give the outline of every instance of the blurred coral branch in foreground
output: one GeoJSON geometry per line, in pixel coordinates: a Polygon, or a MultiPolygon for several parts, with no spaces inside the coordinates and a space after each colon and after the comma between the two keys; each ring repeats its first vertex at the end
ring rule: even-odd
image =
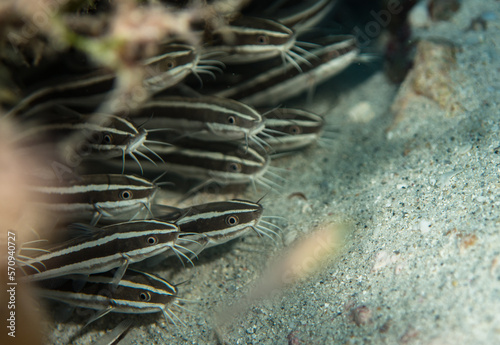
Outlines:
{"type": "Polygon", "coordinates": [[[346,234],[346,230],[345,226],[328,222],[319,226],[316,230],[304,237],[300,238],[279,258],[272,262],[258,280],[254,287],[250,290],[245,298],[228,309],[218,314],[218,324],[222,326],[235,320],[236,316],[243,313],[253,304],[262,299],[270,298],[275,294],[286,288],[299,283],[310,277],[319,271],[335,257],[343,246],[346,234]]]}
{"type": "Polygon", "coordinates": [[[29,228],[24,225],[25,218],[27,210],[26,206],[30,197],[25,188],[25,173],[33,168],[32,161],[25,156],[21,156],[9,142],[14,132],[15,128],[5,121],[1,121],[0,126],[0,244],[1,248],[0,273],[0,282],[4,288],[0,296],[0,307],[3,324],[7,326],[12,323],[8,319],[15,323],[15,339],[7,334],[12,330],[4,326],[0,338],[0,344],[42,344],[40,320],[41,316],[36,302],[31,298],[32,294],[30,287],[22,284],[7,285],[9,278],[15,278],[9,283],[16,282],[23,275],[21,269],[10,265],[10,274],[14,268],[14,276],[8,274],[7,267],[12,258],[8,258],[7,248],[15,248],[16,253],[24,241],[31,236],[29,228]]]}
{"type": "MultiPolygon", "coordinates": [[[[216,27],[225,24],[226,19],[236,14],[246,1],[215,1],[207,5],[205,1],[196,1],[186,9],[179,9],[168,7],[157,2],[146,4],[142,1],[134,0],[111,1],[109,13],[104,16],[87,14],[100,2],[90,0],[80,1],[58,0],[6,0],[0,6],[0,58],[10,64],[35,66],[44,58],[55,56],[62,50],[72,47],[84,52],[88,58],[99,66],[106,67],[117,73],[117,79],[115,97],[120,100],[135,99],[133,94],[140,94],[142,88],[141,81],[145,72],[141,62],[144,58],[155,55],[159,44],[173,38],[182,40],[196,47],[200,42],[200,37],[192,27],[194,23],[216,27]]],[[[6,68],[0,65],[0,102],[15,102],[14,95],[7,91],[12,84],[6,68]]]]}

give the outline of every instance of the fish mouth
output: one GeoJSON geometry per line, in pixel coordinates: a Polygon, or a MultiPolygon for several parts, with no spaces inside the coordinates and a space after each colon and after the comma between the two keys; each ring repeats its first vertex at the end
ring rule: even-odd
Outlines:
{"type": "Polygon", "coordinates": [[[136,151],[141,147],[143,146],[147,137],[147,131],[145,130],[141,130],[138,135],[134,136],[129,143],[126,148],[125,153],[128,154],[132,153],[136,151]]]}
{"type": "Polygon", "coordinates": [[[262,132],[265,128],[265,124],[262,120],[259,124],[249,130],[248,132],[248,136],[253,137],[251,136],[255,136],[262,132]]]}

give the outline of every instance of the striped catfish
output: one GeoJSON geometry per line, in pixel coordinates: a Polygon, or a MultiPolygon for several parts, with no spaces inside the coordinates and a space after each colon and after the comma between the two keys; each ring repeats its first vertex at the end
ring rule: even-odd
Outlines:
{"type": "Polygon", "coordinates": [[[297,33],[304,32],[304,31],[313,27],[321,21],[331,10],[337,2],[337,0],[308,0],[304,1],[297,1],[288,6],[282,6],[268,14],[274,19],[286,26],[292,29],[297,33]]]}
{"type": "Polygon", "coordinates": [[[278,104],[282,101],[297,95],[311,87],[324,81],[339,73],[349,66],[355,60],[358,55],[359,51],[355,37],[348,35],[333,36],[329,38],[330,43],[323,47],[312,49],[310,54],[314,54],[317,58],[312,58],[307,63],[297,60],[300,70],[291,64],[286,65],[280,64],[273,68],[268,69],[227,89],[215,92],[214,95],[221,97],[225,97],[235,99],[254,107],[271,106],[278,104]]]}
{"type": "Polygon", "coordinates": [[[177,318],[168,307],[175,304],[178,291],[175,286],[157,275],[132,269],[128,269],[118,284],[114,286],[113,276],[110,272],[90,275],[82,289],[75,291],[73,280],[68,280],[61,285],[54,281],[42,282],[42,286],[36,288],[37,296],[66,303],[72,306],[93,309],[99,312],[87,323],[88,324],[111,312],[117,313],[140,314],[162,312],[166,322],[170,321],[175,323],[172,317],[177,318]]]}
{"type": "Polygon", "coordinates": [[[266,131],[260,134],[262,139],[269,145],[272,154],[278,154],[302,149],[318,141],[322,134],[324,126],[324,119],[320,116],[306,110],[291,108],[277,108],[266,112],[263,110],[266,131]]]}
{"type": "Polygon", "coordinates": [[[184,178],[196,179],[203,181],[188,192],[190,194],[212,183],[216,183],[224,186],[238,184],[256,183],[267,188],[278,187],[280,186],[265,175],[275,175],[269,165],[270,160],[266,152],[260,148],[252,145],[246,146],[236,142],[207,142],[192,139],[181,142],[177,142],[172,146],[151,146],[162,159],[166,163],[154,165],[144,161],[146,171],[161,173],[165,171],[176,174],[184,178]]]}
{"type": "Polygon", "coordinates": [[[35,249],[25,248],[18,257],[20,266],[26,276],[22,278],[31,281],[35,281],[54,278],[74,274],[92,274],[104,272],[117,268],[114,278],[117,283],[125,272],[129,264],[135,263],[164,252],[170,249],[175,250],[175,243],[179,234],[179,229],[175,224],[154,220],[145,220],[114,224],[100,228],[95,228],[78,224],[72,225],[70,229],[81,230],[82,234],[64,242],[50,246],[35,249]],[[33,256],[27,256],[24,252],[34,252],[33,256]]]}
{"type": "Polygon", "coordinates": [[[124,221],[138,216],[145,210],[149,213],[150,206],[158,188],[155,183],[139,176],[116,174],[89,174],[63,181],[53,180],[38,180],[27,187],[31,194],[31,201],[38,206],[65,220],[88,222],[95,226],[102,216],[102,221],[124,221]]]}
{"type": "Polygon", "coordinates": [[[140,128],[127,119],[114,115],[102,113],[95,113],[88,115],[83,115],[65,107],[48,105],[39,112],[32,121],[23,122],[19,133],[16,137],[15,143],[16,147],[43,147],[51,152],[55,152],[64,157],[70,157],[78,152],[81,159],[107,159],[121,156],[123,163],[128,155],[141,167],[137,156],[150,160],[148,156],[138,149],[142,148],[154,155],[155,153],[146,146],[151,141],[147,139],[148,131],[144,128],[140,128]]]}
{"type": "MultiPolygon", "coordinates": [[[[82,76],[75,76],[64,82],[59,81],[52,85],[38,89],[23,99],[12,109],[7,113],[8,117],[17,115],[27,117],[37,112],[42,104],[56,104],[71,107],[81,111],[93,110],[110,95],[116,79],[116,75],[108,70],[100,69],[82,76]]],[[[186,45],[166,44],[161,46],[158,54],[143,61],[145,72],[143,83],[144,87],[152,94],[175,85],[185,78],[192,70],[196,69],[199,59],[198,54],[193,47],[186,45]]]]}
{"type": "Polygon", "coordinates": [[[100,102],[104,100],[106,95],[113,87],[115,79],[114,74],[108,73],[104,73],[98,70],[85,75],[72,77],[65,81],[58,81],[48,86],[39,89],[31,93],[24,98],[5,115],[8,117],[20,117],[25,118],[39,111],[39,106],[46,106],[46,104],[58,104],[67,106],[80,105],[87,109],[94,109],[100,102]]]}
{"type": "MultiPolygon", "coordinates": [[[[163,128],[168,128],[184,136],[193,137],[200,140],[217,141],[245,140],[252,139],[264,128],[261,115],[254,109],[242,103],[232,100],[209,96],[192,98],[171,96],[151,100],[143,104],[135,113],[134,120],[138,122],[143,122],[146,129],[163,128]]],[[[158,140],[164,140],[166,136],[158,132],[154,138],[158,140]]]]}
{"type": "Polygon", "coordinates": [[[272,232],[271,230],[259,225],[263,210],[262,206],[258,203],[242,200],[227,200],[229,201],[214,202],[196,205],[167,214],[158,216],[157,219],[174,223],[179,227],[180,231],[179,239],[195,241],[194,245],[188,241],[183,241],[184,246],[198,253],[207,248],[225,243],[241,236],[252,230],[261,235],[269,236],[268,232],[272,232]]]}
{"type": "Polygon", "coordinates": [[[152,94],[156,93],[173,86],[177,84],[181,81],[194,70],[196,69],[200,61],[200,56],[194,47],[182,44],[164,43],[159,46],[157,55],[147,59],[143,63],[146,71],[143,83],[146,89],[152,94]]]}
{"type": "Polygon", "coordinates": [[[296,41],[296,37],[293,31],[284,25],[275,21],[256,17],[247,17],[241,16],[229,23],[208,33],[206,40],[209,44],[204,49],[206,53],[213,53],[217,59],[226,64],[244,64],[264,60],[278,56],[295,64],[295,58],[299,61],[305,59],[292,50],[303,51],[295,46],[296,41]]]}

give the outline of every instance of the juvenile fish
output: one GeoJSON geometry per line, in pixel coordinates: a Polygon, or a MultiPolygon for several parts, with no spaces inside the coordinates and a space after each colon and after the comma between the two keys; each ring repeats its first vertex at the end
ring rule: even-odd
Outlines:
{"type": "Polygon", "coordinates": [[[60,157],[73,157],[77,154],[79,158],[98,160],[122,157],[122,174],[126,156],[131,157],[141,169],[141,164],[137,156],[150,160],[149,154],[156,155],[146,144],[153,142],[148,137],[148,131],[143,127],[138,127],[130,120],[119,116],[103,113],[96,113],[84,115],[62,106],[48,106],[41,110],[32,121],[24,121],[14,143],[18,148],[42,148],[46,151],[55,153],[60,157]],[[146,152],[144,154],[140,149],[146,152]]]}
{"type": "Polygon", "coordinates": [[[106,221],[123,221],[139,215],[145,210],[149,212],[150,206],[158,188],[155,183],[139,176],[116,174],[90,174],[61,181],[57,180],[37,180],[27,187],[31,194],[31,203],[35,204],[50,212],[57,217],[73,221],[90,222],[95,226],[101,217],[106,221]]]}
{"type": "Polygon", "coordinates": [[[241,236],[253,230],[260,235],[269,236],[269,232],[273,233],[271,230],[259,225],[263,210],[263,207],[258,203],[242,200],[227,200],[229,201],[214,202],[196,205],[167,214],[158,216],[157,219],[174,223],[179,227],[180,231],[179,238],[183,240],[191,240],[189,241],[183,241],[184,246],[194,251],[198,254],[201,250],[225,243],[241,236]],[[188,243],[195,240],[196,244],[188,243]]]}
{"type": "MultiPolygon", "coordinates": [[[[109,96],[114,86],[116,75],[108,70],[100,69],[83,76],[76,76],[64,82],[60,82],[37,90],[25,97],[12,109],[7,113],[6,117],[21,116],[25,118],[39,112],[39,107],[56,104],[66,106],[81,111],[92,111],[109,96]]],[[[186,45],[167,44],[160,46],[158,55],[142,61],[146,73],[142,83],[150,95],[175,85],[182,80],[195,69],[199,61],[199,56],[193,47],[186,45]]]]}
{"type": "Polygon", "coordinates": [[[354,36],[340,36],[330,37],[330,43],[323,47],[313,49],[309,52],[317,57],[311,59],[306,63],[302,61],[296,61],[299,64],[300,70],[291,64],[281,64],[276,67],[268,69],[237,84],[227,89],[215,92],[214,95],[221,97],[225,97],[235,99],[254,107],[269,106],[274,106],[285,100],[301,93],[309,88],[326,80],[339,73],[349,66],[358,56],[359,50],[354,36]]]}
{"type": "Polygon", "coordinates": [[[293,31],[284,25],[272,20],[254,17],[246,17],[240,16],[228,24],[214,30],[209,31],[205,39],[208,43],[204,49],[206,53],[219,54],[214,56],[225,64],[239,64],[260,61],[285,54],[293,48],[295,44],[295,36],[293,31]]]}
{"type": "Polygon", "coordinates": [[[153,173],[161,173],[165,171],[176,174],[184,178],[198,179],[202,181],[199,185],[195,186],[188,194],[195,192],[212,183],[217,183],[223,186],[238,184],[256,183],[270,189],[280,186],[265,175],[274,175],[269,166],[270,160],[266,152],[260,148],[251,145],[247,146],[232,142],[205,142],[191,139],[171,146],[151,146],[166,164],[159,164],[155,166],[147,162],[144,163],[147,170],[153,173]]]}
{"type": "Polygon", "coordinates": [[[259,136],[269,145],[271,154],[277,154],[299,150],[304,148],[318,141],[322,134],[324,126],[324,119],[320,116],[306,110],[291,108],[279,108],[268,111],[262,110],[264,114],[264,120],[266,131],[259,136]]]}
{"type": "Polygon", "coordinates": [[[99,311],[87,324],[96,320],[110,312],[132,314],[141,314],[162,312],[166,322],[170,321],[175,323],[172,317],[177,318],[168,307],[174,304],[178,292],[175,286],[159,276],[149,273],[136,270],[128,269],[116,287],[113,283],[113,275],[109,273],[95,274],[88,277],[84,286],[80,290],[75,291],[73,280],[69,280],[56,287],[50,287],[55,283],[52,281],[42,282],[42,286],[36,289],[37,294],[41,297],[66,303],[72,306],[93,309],[99,311]]]}
{"type": "Polygon", "coordinates": [[[129,264],[135,263],[164,252],[170,249],[174,249],[179,233],[179,228],[175,225],[167,222],[152,220],[145,220],[114,224],[100,228],[90,228],[82,225],[78,227],[86,231],[86,233],[59,244],[40,248],[44,251],[36,250],[34,255],[28,257],[25,253],[31,249],[24,250],[19,256],[20,267],[26,275],[24,279],[31,281],[35,281],[75,274],[81,274],[85,275],[105,272],[118,267],[114,277],[115,283],[119,281],[125,272],[129,264]]]}
{"type": "MultiPolygon", "coordinates": [[[[264,127],[261,115],[254,109],[242,103],[232,100],[209,96],[193,98],[171,96],[149,101],[142,105],[134,115],[134,121],[144,123],[145,129],[167,128],[178,133],[182,136],[192,137],[200,140],[215,141],[252,140],[264,127]]],[[[165,140],[165,132],[153,134],[156,140],[165,140]]]]}

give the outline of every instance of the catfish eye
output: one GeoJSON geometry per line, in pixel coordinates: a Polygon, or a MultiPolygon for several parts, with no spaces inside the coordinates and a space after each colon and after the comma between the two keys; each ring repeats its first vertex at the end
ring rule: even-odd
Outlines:
{"type": "Polygon", "coordinates": [[[105,134],[103,137],[103,142],[107,144],[111,144],[113,141],[113,136],[110,134],[105,134]]]}
{"type": "Polygon", "coordinates": [[[336,58],[340,55],[338,51],[335,50],[330,52],[327,55],[327,60],[332,60],[336,58]]]}
{"type": "Polygon", "coordinates": [[[154,245],[158,243],[158,241],[157,237],[151,236],[147,238],[147,243],[150,245],[154,245]]]}
{"type": "Polygon", "coordinates": [[[165,62],[165,66],[167,69],[171,69],[175,67],[176,65],[174,60],[168,60],[165,62]]]}
{"type": "Polygon", "coordinates": [[[225,220],[226,224],[230,226],[234,226],[238,224],[239,222],[239,220],[237,216],[231,215],[233,216],[227,216],[225,220]]]}
{"type": "Polygon", "coordinates": [[[233,116],[228,116],[228,119],[227,120],[229,124],[235,124],[236,122],[236,118],[233,116]]]}
{"type": "Polygon", "coordinates": [[[128,190],[124,190],[126,191],[122,191],[120,195],[120,198],[124,200],[128,200],[132,198],[133,194],[132,191],[128,190]]]}
{"type": "Polygon", "coordinates": [[[234,162],[228,164],[228,171],[236,173],[241,171],[241,164],[234,162]]]}
{"type": "Polygon", "coordinates": [[[268,36],[264,35],[259,35],[257,38],[257,43],[260,44],[267,44],[269,43],[269,39],[268,36]]]}
{"type": "Polygon", "coordinates": [[[302,132],[300,127],[296,125],[293,125],[289,127],[289,133],[294,135],[296,134],[300,134],[302,132]]]}
{"type": "Polygon", "coordinates": [[[141,292],[139,296],[140,300],[146,302],[151,300],[151,296],[149,292],[141,292]]]}

